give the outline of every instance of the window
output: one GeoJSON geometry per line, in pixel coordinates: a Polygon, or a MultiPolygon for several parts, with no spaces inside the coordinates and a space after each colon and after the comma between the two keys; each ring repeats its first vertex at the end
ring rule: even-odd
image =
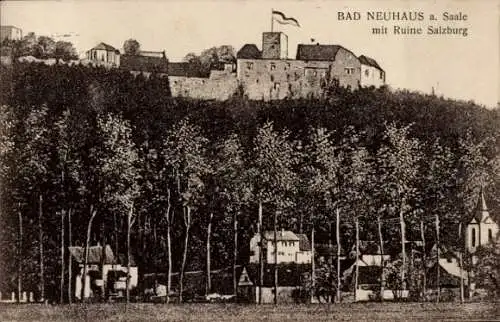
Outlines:
{"type": "Polygon", "coordinates": [[[256,79],[256,83],[258,84],[259,83],[259,79],[256,79]]]}
{"type": "Polygon", "coordinates": [[[369,76],[369,71],[367,68],[365,71],[365,75],[368,76],[369,76]]]}
{"type": "Polygon", "coordinates": [[[275,63],[271,63],[270,66],[270,70],[275,70],[276,68],[276,64],[275,63]]]}
{"type": "Polygon", "coordinates": [[[492,242],[493,240],[493,235],[491,227],[489,230],[488,228],[488,238],[489,242],[492,242]]]}
{"type": "Polygon", "coordinates": [[[286,241],[282,241],[283,246],[286,247],[287,246],[287,242],[286,241]]]}
{"type": "Polygon", "coordinates": [[[472,228],[471,233],[472,234],[471,239],[471,246],[474,247],[476,246],[476,232],[475,228],[472,228]]]}
{"type": "Polygon", "coordinates": [[[313,76],[316,77],[317,76],[317,72],[315,69],[313,72],[313,76]]]}
{"type": "Polygon", "coordinates": [[[278,255],[283,256],[286,254],[283,252],[278,252],[278,255]]]}
{"type": "Polygon", "coordinates": [[[247,69],[251,70],[252,68],[253,70],[253,62],[247,62],[247,69]]]}
{"type": "Polygon", "coordinates": [[[348,68],[344,68],[345,73],[350,75],[355,73],[355,68],[350,68],[350,67],[348,68]]]}
{"type": "Polygon", "coordinates": [[[280,83],[274,83],[274,89],[277,90],[280,88],[280,83]]]}
{"type": "Polygon", "coordinates": [[[380,79],[384,80],[385,79],[384,72],[382,71],[380,71],[380,79]]]}
{"type": "Polygon", "coordinates": [[[274,80],[274,75],[270,75],[270,81],[273,82],[274,80]]]}

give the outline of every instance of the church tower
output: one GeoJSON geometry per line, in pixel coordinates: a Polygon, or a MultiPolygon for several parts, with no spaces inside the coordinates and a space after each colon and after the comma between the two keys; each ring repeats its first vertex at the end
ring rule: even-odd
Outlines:
{"type": "Polygon", "coordinates": [[[483,188],[481,190],[473,216],[467,224],[465,238],[466,248],[469,253],[474,253],[479,246],[483,246],[492,242],[497,236],[499,230],[499,226],[492,218],[489,213],[488,207],[487,207],[484,195],[483,188]]]}

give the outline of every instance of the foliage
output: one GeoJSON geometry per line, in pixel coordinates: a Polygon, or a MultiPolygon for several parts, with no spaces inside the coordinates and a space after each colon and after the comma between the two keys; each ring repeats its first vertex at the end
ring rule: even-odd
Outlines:
{"type": "Polygon", "coordinates": [[[128,55],[138,55],[140,52],[140,44],[137,40],[133,39],[129,39],[124,42],[123,47],[124,53],[128,55]]]}

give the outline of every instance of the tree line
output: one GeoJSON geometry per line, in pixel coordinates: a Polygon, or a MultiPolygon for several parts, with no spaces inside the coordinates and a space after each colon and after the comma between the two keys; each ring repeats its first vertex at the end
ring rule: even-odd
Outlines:
{"type": "MultiPolygon", "coordinates": [[[[401,232],[411,241],[420,238],[420,221],[430,215],[439,215],[441,222],[441,243],[457,248],[457,225],[472,213],[482,186],[494,214],[499,204],[500,163],[499,146],[500,113],[474,104],[406,91],[367,88],[353,91],[332,87],[323,98],[260,102],[238,97],[222,102],[172,98],[166,78],[133,76],[123,71],[81,66],[51,66],[15,62],[11,67],[2,67],[0,106],[1,243],[4,250],[0,264],[0,289],[37,289],[37,297],[67,301],[70,275],[67,247],[111,244],[113,252],[135,257],[141,275],[148,272],[167,272],[167,289],[172,291],[171,272],[180,272],[178,291],[182,300],[184,272],[192,270],[211,270],[246,263],[250,238],[260,230],[286,229],[308,234],[314,229],[318,241],[335,237],[328,224],[340,218],[338,239],[345,249],[353,244],[356,219],[361,240],[378,240],[377,219],[402,218],[396,225],[384,225],[382,233],[390,248],[387,253],[399,253],[401,232]]],[[[434,226],[428,224],[423,231],[432,240],[434,226]]]]}

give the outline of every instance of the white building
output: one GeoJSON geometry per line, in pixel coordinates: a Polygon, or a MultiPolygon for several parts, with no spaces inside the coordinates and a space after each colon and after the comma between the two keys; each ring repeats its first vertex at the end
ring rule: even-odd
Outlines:
{"type": "MultiPolygon", "coordinates": [[[[277,263],[290,263],[307,264],[311,263],[312,254],[310,242],[305,234],[296,234],[290,231],[281,230],[277,232],[276,241],[277,239],[277,247],[274,244],[274,231],[264,231],[264,238],[263,248],[264,256],[264,263],[271,264],[275,264],[275,249],[277,248],[277,263]]],[[[250,240],[250,263],[258,263],[259,259],[260,249],[259,244],[261,235],[257,234],[250,240]]]]}
{"type": "Polygon", "coordinates": [[[363,87],[368,87],[373,86],[378,88],[385,84],[385,73],[384,71],[375,60],[366,56],[362,55],[358,57],[361,64],[361,74],[360,85],[363,87]]]}
{"type": "Polygon", "coordinates": [[[93,63],[99,65],[103,65],[111,67],[116,67],[120,66],[120,52],[112,46],[102,42],[97,45],[91,49],[86,52],[86,58],[93,63]]]}
{"type": "Polygon", "coordinates": [[[474,253],[479,246],[483,246],[493,242],[493,240],[497,237],[499,230],[499,224],[491,217],[487,206],[482,188],[481,190],[477,205],[472,217],[467,225],[465,235],[465,244],[466,250],[470,253],[474,253]]]}
{"type": "Polygon", "coordinates": [[[21,40],[22,38],[22,31],[21,29],[14,26],[13,26],[7,25],[9,26],[0,26],[0,41],[4,41],[5,39],[12,40],[21,40]]]}

